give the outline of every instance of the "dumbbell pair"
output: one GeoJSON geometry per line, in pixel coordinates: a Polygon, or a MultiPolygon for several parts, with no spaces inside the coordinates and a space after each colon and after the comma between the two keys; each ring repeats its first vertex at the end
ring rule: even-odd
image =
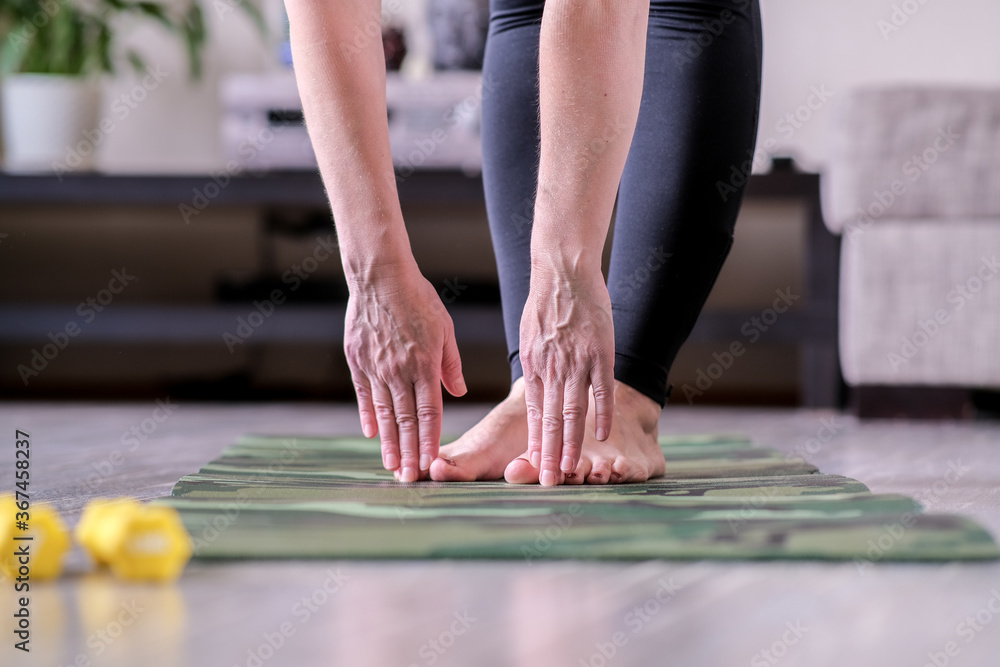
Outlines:
{"type": "MultiPolygon", "coordinates": [[[[170,581],[179,576],[192,553],[191,541],[176,511],[171,507],[141,504],[131,499],[97,499],[88,503],[75,530],[75,538],[98,566],[107,566],[116,577],[133,581],[170,581]]],[[[33,580],[53,579],[61,574],[63,558],[70,545],[67,528],[57,512],[46,504],[32,504],[26,529],[22,530],[16,518],[19,510],[12,496],[2,496],[0,500],[0,570],[13,579],[28,576],[33,580]],[[18,551],[26,556],[20,559],[18,551]]]]}

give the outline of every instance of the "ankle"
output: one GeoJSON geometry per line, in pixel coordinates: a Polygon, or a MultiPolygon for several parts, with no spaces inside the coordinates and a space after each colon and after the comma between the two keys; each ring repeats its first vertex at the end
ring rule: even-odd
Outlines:
{"type": "Polygon", "coordinates": [[[658,403],[646,395],[630,386],[615,379],[615,402],[617,410],[621,410],[625,415],[634,418],[646,430],[655,429],[658,425],[660,415],[662,408],[658,403]]]}

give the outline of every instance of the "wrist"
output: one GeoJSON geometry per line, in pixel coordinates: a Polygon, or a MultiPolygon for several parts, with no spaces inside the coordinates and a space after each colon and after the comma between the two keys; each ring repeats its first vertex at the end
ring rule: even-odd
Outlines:
{"type": "Polygon", "coordinates": [[[531,269],[532,283],[538,279],[577,282],[584,282],[604,279],[601,271],[603,244],[594,243],[587,244],[576,238],[567,238],[568,234],[558,234],[552,237],[543,230],[536,226],[532,233],[531,248],[531,269]]]}
{"type": "Polygon", "coordinates": [[[415,275],[419,275],[419,270],[409,249],[376,249],[370,252],[366,251],[352,252],[342,251],[345,280],[351,295],[358,295],[375,291],[381,294],[388,294],[397,291],[403,286],[410,283],[415,275]]]}
{"type": "Polygon", "coordinates": [[[530,244],[532,275],[577,281],[598,279],[603,281],[601,270],[603,252],[610,218],[602,224],[585,197],[575,197],[576,205],[571,207],[564,199],[542,190],[540,186],[536,201],[530,244]]]}
{"type": "Polygon", "coordinates": [[[534,288],[564,285],[579,287],[583,286],[592,287],[605,284],[601,268],[600,254],[595,259],[584,256],[588,253],[570,251],[564,248],[554,252],[537,253],[532,250],[530,286],[534,288]]]}

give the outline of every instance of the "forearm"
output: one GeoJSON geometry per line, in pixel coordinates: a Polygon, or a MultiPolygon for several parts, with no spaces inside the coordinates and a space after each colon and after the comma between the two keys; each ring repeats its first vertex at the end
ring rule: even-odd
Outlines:
{"type": "Polygon", "coordinates": [[[531,248],[533,274],[554,274],[561,277],[600,274],[601,255],[621,174],[633,135],[641,97],[649,0],[548,0],[542,22],[540,49],[540,102],[541,144],[538,183],[531,248]]]}
{"type": "Polygon", "coordinates": [[[286,0],[295,70],[306,122],[333,212],[347,281],[352,290],[370,284],[389,268],[411,268],[413,260],[398,201],[389,143],[386,112],[384,56],[381,41],[366,36],[366,44],[355,44],[356,35],[365,33],[365,26],[380,24],[381,6],[379,0],[286,0]]]}

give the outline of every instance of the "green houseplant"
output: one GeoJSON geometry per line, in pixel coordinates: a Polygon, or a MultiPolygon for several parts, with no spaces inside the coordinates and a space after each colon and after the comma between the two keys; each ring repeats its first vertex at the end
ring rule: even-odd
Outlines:
{"type": "MultiPolygon", "coordinates": [[[[204,14],[198,0],[137,1],[131,0],[0,0],[0,74],[3,78],[2,97],[3,132],[7,169],[23,171],[49,171],[55,159],[80,139],[81,134],[95,127],[100,100],[97,80],[102,75],[114,75],[124,63],[141,72],[147,69],[146,57],[137,49],[122,47],[119,32],[122,26],[149,21],[178,38],[185,48],[191,78],[199,79],[202,69],[202,53],[206,38],[204,14]]],[[[264,18],[251,2],[244,0],[238,6],[250,17],[262,34],[266,34],[264,18]]],[[[75,166],[84,169],[92,166],[92,154],[75,166]]]]}

